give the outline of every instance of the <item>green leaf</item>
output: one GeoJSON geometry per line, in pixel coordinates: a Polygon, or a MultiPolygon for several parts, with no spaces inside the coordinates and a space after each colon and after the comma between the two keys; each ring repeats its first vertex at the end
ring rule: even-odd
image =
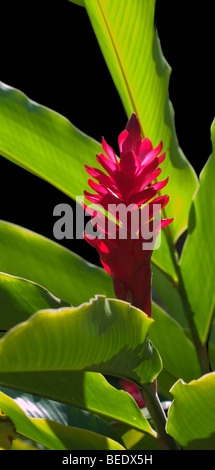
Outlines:
{"type": "Polygon", "coordinates": [[[46,371],[42,372],[2,373],[0,373],[0,383],[6,387],[10,387],[48,398],[89,411],[106,419],[116,422],[120,422],[151,435],[155,438],[155,434],[139,408],[133,398],[126,392],[116,389],[108,383],[106,379],[100,374],[92,372],[64,371],[46,371]]]}
{"type": "Polygon", "coordinates": [[[210,373],[202,377],[187,384],[180,380],[171,389],[174,399],[169,411],[167,426],[167,432],[171,435],[184,447],[189,450],[215,450],[215,421],[214,417],[215,413],[215,404],[214,400],[215,392],[215,373],[210,373]]]}
{"type": "MultiPolygon", "coordinates": [[[[154,147],[162,140],[167,153],[165,161],[162,165],[163,170],[162,174],[163,178],[169,176],[168,191],[170,201],[165,211],[168,217],[176,217],[175,221],[171,224],[170,229],[174,241],[184,231],[187,225],[188,213],[191,199],[198,185],[196,174],[179,147],[175,129],[172,106],[169,100],[168,91],[170,68],[163,56],[157,33],[154,27],[154,18],[155,0],[114,0],[88,0],[84,3],[103,55],[120,96],[128,117],[135,111],[139,117],[143,134],[152,140],[154,147]]],[[[171,258],[169,257],[167,267],[171,266],[171,258]]],[[[154,252],[154,259],[158,255],[154,252]]]]}
{"type": "Polygon", "coordinates": [[[122,446],[113,440],[96,433],[90,431],[77,428],[74,428],[60,424],[50,420],[31,418],[27,417],[21,408],[10,398],[6,395],[0,392],[0,406],[13,422],[18,433],[49,448],[49,449],[56,450],[66,449],[71,450],[86,450],[90,449],[94,450],[105,449],[118,449],[123,450],[122,446]]]}
{"type": "Polygon", "coordinates": [[[213,192],[215,168],[215,120],[211,129],[213,149],[212,154],[202,171],[200,177],[200,186],[192,205],[190,213],[188,232],[188,236],[182,253],[181,262],[181,269],[188,297],[194,316],[194,320],[202,343],[206,343],[214,312],[215,302],[214,280],[215,276],[215,252],[214,248],[215,230],[215,221],[214,217],[215,209],[215,200],[213,192]]]}
{"type": "Polygon", "coordinates": [[[42,236],[23,228],[7,222],[0,221],[0,269],[6,273],[30,280],[44,287],[54,295],[68,303],[76,306],[94,296],[96,290],[96,294],[103,294],[112,297],[114,296],[111,277],[106,273],[104,269],[97,267],[87,262],[79,256],[58,244],[42,236]]]}
{"type": "MultiPolygon", "coordinates": [[[[40,309],[49,307],[54,308],[60,308],[64,303],[40,286],[34,283],[2,273],[0,273],[0,324],[2,329],[8,329],[20,322],[26,320],[31,314],[40,309]]],[[[104,434],[102,431],[104,429],[107,437],[112,437],[113,431],[106,423],[97,417],[86,411],[80,410],[73,407],[36,396],[18,392],[1,387],[1,391],[13,398],[30,417],[37,417],[49,419],[65,424],[80,427],[104,434]],[[106,433],[109,427],[109,434],[106,433]],[[83,422],[83,426],[79,425],[83,422]]]]}
{"type": "Polygon", "coordinates": [[[114,419],[128,424],[150,433],[154,434],[133,400],[127,393],[118,391],[108,385],[100,375],[96,378],[88,372],[84,375],[84,371],[97,371],[110,375],[114,375],[141,383],[153,381],[162,367],[159,355],[147,338],[149,327],[153,321],[139,310],[122,301],[98,297],[89,303],[76,308],[63,308],[56,310],[44,310],[34,315],[28,320],[16,326],[5,335],[0,342],[0,383],[4,386],[21,390],[80,407],[104,416],[110,416],[114,419]],[[108,407],[107,395],[110,400],[108,407]]]}
{"type": "Polygon", "coordinates": [[[25,320],[38,310],[49,308],[58,308],[69,305],[54,296],[44,288],[37,284],[24,279],[12,276],[4,273],[0,273],[0,330],[8,330],[17,324],[25,320]]]}
{"type": "Polygon", "coordinates": [[[104,420],[90,412],[76,408],[66,404],[47,399],[34,395],[10,389],[4,387],[0,387],[1,391],[15,401],[29,418],[37,418],[55,421],[64,425],[86,429],[103,435],[119,442],[119,437],[112,426],[111,426],[104,420]]]}
{"type": "Polygon", "coordinates": [[[94,166],[96,153],[100,153],[101,149],[101,145],[80,131],[75,127],[65,118],[59,114],[31,100],[23,93],[1,82],[0,83],[0,154],[4,157],[32,173],[42,178],[72,198],[83,195],[83,191],[87,184],[87,174],[84,168],[84,162],[94,166]]]}
{"type": "Polygon", "coordinates": [[[0,373],[15,372],[66,370],[81,371],[87,370],[98,371],[110,375],[115,375],[133,380],[141,384],[153,381],[160,371],[162,367],[159,354],[147,339],[148,330],[153,321],[141,311],[122,301],[113,299],[107,299],[103,296],[96,296],[96,298],[76,308],[65,308],[44,310],[35,314],[28,320],[18,325],[8,332],[0,342],[0,373]]]}
{"type": "Polygon", "coordinates": [[[187,337],[182,327],[161,308],[157,304],[153,303],[152,308],[152,318],[155,320],[150,329],[149,333],[149,337],[155,346],[159,350],[163,363],[163,368],[174,378],[174,382],[180,378],[187,381],[197,378],[201,375],[201,370],[196,351],[194,345],[187,337]]]}

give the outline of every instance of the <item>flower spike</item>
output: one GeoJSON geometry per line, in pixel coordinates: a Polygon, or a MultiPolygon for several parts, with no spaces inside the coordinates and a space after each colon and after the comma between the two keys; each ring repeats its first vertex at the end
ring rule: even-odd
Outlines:
{"type": "Polygon", "coordinates": [[[85,234],[85,239],[97,249],[101,262],[104,268],[112,277],[116,297],[129,302],[141,309],[149,316],[151,316],[151,271],[150,262],[156,237],[162,228],[171,223],[174,219],[157,219],[156,217],[166,205],[169,199],[167,195],[162,196],[158,193],[168,184],[168,178],[160,182],[156,181],[161,172],[159,166],[165,158],[165,152],[160,155],[163,145],[161,141],[157,147],[153,148],[152,142],[146,137],[142,140],[140,124],[137,116],[134,112],[118,139],[120,155],[119,162],[114,151],[102,137],[102,147],[106,156],[102,153],[96,157],[103,170],[90,167],[85,165],[86,170],[90,176],[88,182],[94,194],[85,191],[85,209],[92,217],[92,224],[96,216],[96,228],[98,233],[95,237],[85,234]],[[90,208],[91,202],[103,208],[106,212],[90,208]]]}

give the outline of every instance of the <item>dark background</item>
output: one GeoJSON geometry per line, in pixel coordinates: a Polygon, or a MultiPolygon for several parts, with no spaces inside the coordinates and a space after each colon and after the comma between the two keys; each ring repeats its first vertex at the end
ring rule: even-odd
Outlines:
{"type": "MultiPolygon", "coordinates": [[[[31,99],[53,109],[67,117],[73,124],[89,135],[100,141],[102,134],[117,153],[117,135],[124,129],[127,119],[118,95],[101,53],[87,15],[84,9],[65,0],[52,1],[48,0],[37,0],[37,2],[28,2],[5,1],[1,7],[1,31],[0,80],[24,92],[31,99]]],[[[175,112],[176,129],[180,145],[185,154],[199,174],[211,152],[210,128],[214,115],[214,85],[212,25],[213,17],[212,2],[200,2],[180,0],[169,1],[157,0],[155,19],[164,55],[172,69],[169,92],[175,112]]],[[[28,228],[53,239],[53,209],[56,204],[63,202],[71,204],[71,200],[47,183],[13,164],[0,156],[1,183],[0,188],[1,205],[0,218],[28,228]]],[[[63,240],[62,244],[92,261],[98,261],[94,250],[89,248],[85,241],[63,240]]]]}

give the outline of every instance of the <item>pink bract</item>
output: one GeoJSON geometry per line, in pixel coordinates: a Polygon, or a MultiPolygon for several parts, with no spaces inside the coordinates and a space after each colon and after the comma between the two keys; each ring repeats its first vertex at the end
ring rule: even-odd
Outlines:
{"type": "Polygon", "coordinates": [[[94,219],[96,214],[96,228],[100,235],[96,237],[85,234],[85,239],[97,249],[102,264],[105,269],[112,277],[115,294],[118,299],[124,300],[141,309],[149,316],[151,315],[151,272],[150,261],[153,249],[150,244],[149,249],[143,249],[143,243],[149,241],[144,231],[147,226],[151,233],[155,232],[155,238],[160,230],[174,219],[160,219],[159,225],[154,223],[154,215],[165,207],[169,199],[167,195],[161,196],[157,193],[167,185],[168,178],[158,183],[157,179],[161,172],[160,165],[165,157],[165,152],[160,155],[163,146],[162,141],[155,149],[148,138],[142,139],[139,121],[134,112],[118,139],[120,155],[119,161],[112,148],[102,138],[102,145],[104,152],[97,156],[97,162],[102,166],[103,170],[90,167],[85,165],[86,170],[91,177],[88,181],[90,187],[95,193],[84,191],[85,199],[89,202],[85,203],[85,209],[94,219]],[[138,214],[138,230],[133,230],[131,216],[126,220],[127,228],[126,237],[122,239],[120,235],[121,225],[121,220],[113,210],[113,205],[117,206],[122,203],[126,208],[130,208],[138,214]],[[142,225],[141,213],[147,208],[147,218],[142,225]],[[93,208],[90,204],[99,204],[106,212],[93,208]],[[115,218],[110,222],[110,214],[115,218]]]}

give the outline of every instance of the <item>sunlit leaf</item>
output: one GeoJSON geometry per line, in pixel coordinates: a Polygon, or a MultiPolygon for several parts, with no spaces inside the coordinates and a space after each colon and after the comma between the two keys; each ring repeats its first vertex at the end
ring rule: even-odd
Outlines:
{"type": "Polygon", "coordinates": [[[215,373],[211,373],[202,377],[198,380],[194,380],[187,384],[180,380],[175,384],[171,390],[174,400],[169,411],[167,426],[167,432],[173,436],[184,448],[191,450],[215,450],[215,421],[214,417],[215,411],[215,404],[214,400],[215,392],[215,373]]]}
{"type": "Polygon", "coordinates": [[[114,428],[98,416],[88,411],[77,408],[66,404],[43,398],[37,395],[30,394],[23,392],[10,389],[4,387],[0,387],[2,392],[14,400],[29,418],[37,418],[55,421],[61,424],[88,430],[95,432],[119,441],[119,436],[115,433],[114,428]]]}
{"type": "Polygon", "coordinates": [[[150,435],[155,436],[147,421],[134,400],[129,394],[121,390],[116,389],[108,383],[106,379],[100,374],[92,372],[61,371],[32,372],[6,373],[0,374],[0,384],[5,386],[24,391],[74,406],[93,413],[113,422],[117,422],[124,423],[134,428],[145,432],[150,435]]]}
{"type": "Polygon", "coordinates": [[[194,316],[194,320],[201,340],[204,344],[207,339],[214,312],[215,304],[215,292],[214,288],[215,268],[215,252],[214,248],[215,232],[215,221],[214,217],[215,209],[215,198],[213,193],[215,169],[215,122],[214,120],[211,130],[213,148],[213,152],[201,173],[200,178],[200,187],[195,197],[191,208],[190,215],[188,233],[188,237],[183,250],[181,260],[181,269],[188,297],[194,316]]]}
{"type": "Polygon", "coordinates": [[[47,289],[54,295],[72,305],[78,305],[92,297],[97,293],[106,295],[110,297],[114,296],[111,277],[105,271],[105,270],[85,261],[84,259],[58,244],[48,239],[33,232],[13,224],[2,221],[0,221],[0,269],[6,273],[27,279],[37,283],[47,289]]]}
{"type": "Polygon", "coordinates": [[[122,301],[113,299],[107,299],[102,296],[96,296],[96,298],[75,308],[65,308],[44,310],[35,314],[28,320],[11,329],[0,341],[0,373],[16,372],[65,370],[82,371],[86,370],[97,371],[107,374],[130,378],[138,383],[152,382],[160,371],[162,367],[159,355],[147,338],[149,327],[153,321],[141,311],[122,301]]]}
{"type": "MultiPolygon", "coordinates": [[[[101,408],[101,413],[114,415],[122,421],[121,410],[114,409],[115,395],[112,406],[110,401],[108,412],[107,400],[104,388],[107,383],[98,383],[104,396],[101,405],[96,388],[96,402],[94,395],[92,403],[92,393],[95,394],[95,386],[93,378],[89,376],[88,393],[86,387],[88,377],[83,375],[83,371],[93,371],[125,378],[132,380],[137,383],[143,383],[153,381],[160,371],[162,366],[159,354],[147,338],[149,327],[153,321],[141,311],[122,301],[97,297],[89,303],[82,304],[80,307],[43,310],[37,313],[24,322],[11,329],[0,341],[0,383],[5,386],[19,389],[64,402],[92,411],[101,408]],[[68,387],[72,380],[72,392],[68,387]]],[[[123,394],[126,400],[130,399],[131,406],[138,409],[137,405],[127,393],[114,390],[117,397],[123,394]]],[[[129,416],[123,412],[123,420],[137,423],[137,419],[129,416]]],[[[144,430],[151,432],[148,424],[145,419],[144,430]]],[[[112,395],[108,392],[110,399],[112,395]]]]}
{"type": "Polygon", "coordinates": [[[33,418],[29,418],[17,404],[10,398],[6,395],[0,392],[0,405],[3,409],[14,422],[18,433],[49,448],[49,449],[56,450],[66,449],[71,450],[83,450],[92,449],[96,450],[103,449],[124,449],[121,445],[111,439],[91,431],[65,426],[59,423],[49,420],[33,418]]]}
{"type": "Polygon", "coordinates": [[[11,161],[45,180],[72,198],[83,195],[83,190],[87,183],[87,175],[84,167],[84,163],[92,164],[95,160],[95,154],[101,151],[101,146],[94,140],[90,138],[75,127],[65,118],[56,112],[31,100],[24,94],[18,90],[0,82],[0,154],[11,161]]]}
{"type": "Polygon", "coordinates": [[[17,324],[25,320],[37,311],[46,308],[58,308],[69,305],[54,296],[44,288],[33,282],[20,278],[9,275],[4,273],[0,273],[0,330],[8,330],[17,324]]]}

